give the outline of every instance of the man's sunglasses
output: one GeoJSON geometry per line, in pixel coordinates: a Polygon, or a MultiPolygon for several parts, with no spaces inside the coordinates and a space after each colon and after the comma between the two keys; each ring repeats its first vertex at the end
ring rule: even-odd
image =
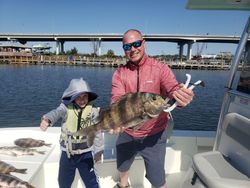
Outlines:
{"type": "Polygon", "coordinates": [[[130,51],[133,45],[134,48],[137,48],[141,46],[143,41],[144,40],[139,40],[137,41],[136,41],[132,43],[123,44],[123,47],[124,51],[130,51]]]}

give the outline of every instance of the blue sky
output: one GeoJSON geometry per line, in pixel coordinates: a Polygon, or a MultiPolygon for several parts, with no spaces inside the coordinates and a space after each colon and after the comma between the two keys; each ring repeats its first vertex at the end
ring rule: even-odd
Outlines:
{"type": "MultiPolygon", "coordinates": [[[[187,0],[104,0],[42,0],[38,1],[34,0],[0,0],[0,33],[52,33],[56,34],[103,33],[112,33],[121,34],[130,28],[140,29],[143,34],[191,34],[232,35],[240,36],[249,15],[250,11],[219,11],[189,10],[185,9],[187,0]]],[[[164,42],[153,42],[147,44],[147,53],[151,55],[162,54],[174,54],[178,53],[177,44],[164,42]]],[[[235,53],[236,45],[232,44],[208,44],[202,53],[218,53],[222,51],[229,51],[235,53]]],[[[93,50],[91,44],[86,42],[68,43],[66,42],[64,48],[67,50],[77,47],[79,52],[84,53],[91,53],[93,50]]],[[[114,43],[102,42],[102,53],[106,53],[108,49],[114,50],[117,55],[123,54],[120,42],[112,42],[114,43]]],[[[193,55],[196,50],[196,45],[193,46],[193,55]]],[[[56,43],[50,43],[54,50],[55,44],[56,43]]],[[[30,43],[26,45],[34,45],[30,43]]]]}

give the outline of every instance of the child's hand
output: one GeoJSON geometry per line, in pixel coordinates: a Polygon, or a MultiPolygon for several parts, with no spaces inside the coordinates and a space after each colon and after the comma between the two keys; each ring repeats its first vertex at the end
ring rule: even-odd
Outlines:
{"type": "Polygon", "coordinates": [[[101,151],[97,152],[94,156],[94,159],[95,163],[99,161],[101,161],[102,157],[103,151],[101,151]]]}
{"type": "Polygon", "coordinates": [[[43,116],[41,120],[40,127],[41,130],[46,131],[50,123],[50,120],[44,116],[43,116]]]}

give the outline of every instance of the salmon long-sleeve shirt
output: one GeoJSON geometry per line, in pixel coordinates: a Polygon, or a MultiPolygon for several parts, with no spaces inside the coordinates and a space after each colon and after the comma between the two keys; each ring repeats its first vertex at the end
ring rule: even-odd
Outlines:
{"type": "MultiPolygon", "coordinates": [[[[158,61],[145,55],[144,56],[138,65],[136,65],[129,61],[124,65],[118,68],[114,73],[112,79],[112,103],[118,100],[122,96],[130,92],[147,92],[156,94],[160,95],[164,98],[168,97],[172,99],[172,92],[179,89],[179,85],[174,74],[168,66],[168,65],[161,63],[158,61]]],[[[134,137],[142,137],[156,134],[166,128],[169,117],[169,113],[162,112],[158,117],[150,119],[143,124],[140,129],[135,131],[129,128],[125,129],[125,132],[134,137]]]]}

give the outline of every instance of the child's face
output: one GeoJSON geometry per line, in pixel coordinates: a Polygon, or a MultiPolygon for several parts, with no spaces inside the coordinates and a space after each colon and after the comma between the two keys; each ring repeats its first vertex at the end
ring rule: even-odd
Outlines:
{"type": "Polygon", "coordinates": [[[84,93],[86,94],[82,94],[75,99],[75,102],[79,107],[84,108],[88,102],[88,94],[84,93]]]}

